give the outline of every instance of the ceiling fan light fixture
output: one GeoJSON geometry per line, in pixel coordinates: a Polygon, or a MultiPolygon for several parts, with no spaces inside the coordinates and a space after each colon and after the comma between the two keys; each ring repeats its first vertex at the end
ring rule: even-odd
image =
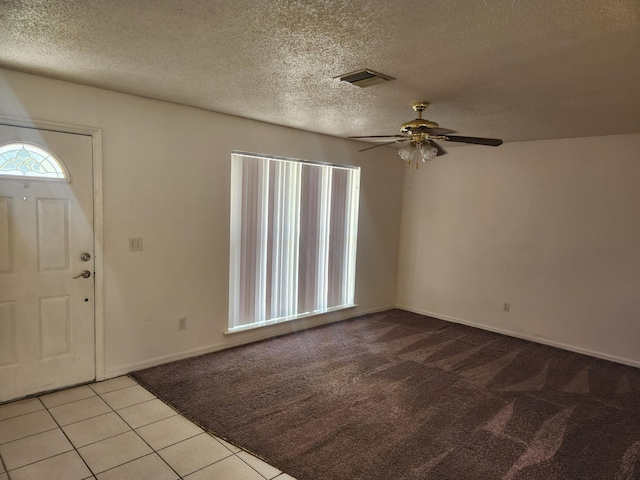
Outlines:
{"type": "Polygon", "coordinates": [[[422,160],[424,162],[426,162],[435,159],[438,154],[438,150],[433,146],[429,144],[422,144],[419,149],[421,154],[422,160]]]}
{"type": "Polygon", "coordinates": [[[411,144],[398,150],[398,154],[403,161],[410,165],[414,155],[415,151],[415,147],[411,144]]]}
{"type": "Polygon", "coordinates": [[[411,142],[411,143],[397,151],[401,159],[409,165],[414,164],[416,169],[418,169],[420,159],[425,163],[436,158],[438,154],[437,148],[427,142],[418,144],[411,142]]]}
{"type": "Polygon", "coordinates": [[[358,136],[347,137],[354,139],[380,139],[384,138],[393,140],[360,150],[364,151],[394,143],[407,142],[405,147],[398,150],[399,157],[409,165],[414,164],[417,170],[420,160],[425,163],[447,153],[437,142],[442,141],[448,141],[477,145],[481,145],[497,147],[504,142],[500,139],[452,135],[455,131],[440,127],[437,123],[422,118],[422,114],[429,107],[429,102],[423,101],[413,104],[413,110],[418,113],[418,118],[402,124],[401,129],[402,134],[388,135],[358,136]]]}

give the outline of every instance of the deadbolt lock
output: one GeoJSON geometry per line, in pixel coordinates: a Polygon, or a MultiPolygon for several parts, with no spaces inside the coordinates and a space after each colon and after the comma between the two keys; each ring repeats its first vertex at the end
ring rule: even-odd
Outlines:
{"type": "Polygon", "coordinates": [[[82,261],[89,261],[91,259],[91,255],[90,254],[85,252],[86,253],[82,253],[80,257],[82,261]]]}

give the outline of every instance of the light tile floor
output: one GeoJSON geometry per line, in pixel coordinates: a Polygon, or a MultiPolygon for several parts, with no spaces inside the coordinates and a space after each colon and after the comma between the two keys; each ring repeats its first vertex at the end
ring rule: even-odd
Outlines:
{"type": "Polygon", "coordinates": [[[179,414],[129,377],[124,376],[102,382],[73,388],[6,404],[0,406],[0,480],[80,480],[87,479],[110,480],[210,480],[296,480],[254,456],[206,432],[179,414]]]}

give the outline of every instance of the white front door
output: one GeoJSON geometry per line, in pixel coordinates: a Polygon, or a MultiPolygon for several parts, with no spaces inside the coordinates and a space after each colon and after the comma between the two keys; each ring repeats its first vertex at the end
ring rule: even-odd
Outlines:
{"type": "Polygon", "coordinates": [[[0,402],[92,380],[95,376],[95,332],[92,140],[90,136],[0,125],[0,402]],[[28,152],[29,144],[51,153],[61,161],[67,178],[42,178],[43,167],[36,164],[43,158],[28,152]],[[2,156],[3,147],[13,149],[2,156]],[[22,144],[26,149],[16,154],[22,144]]]}

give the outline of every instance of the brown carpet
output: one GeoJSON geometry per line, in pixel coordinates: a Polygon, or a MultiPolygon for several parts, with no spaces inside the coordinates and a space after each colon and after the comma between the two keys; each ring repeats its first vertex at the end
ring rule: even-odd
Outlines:
{"type": "Polygon", "coordinates": [[[182,413],[215,434],[254,453],[299,480],[494,479],[625,480],[640,479],[640,370],[566,351],[399,310],[392,310],[136,372],[131,376],[182,413]]]}

